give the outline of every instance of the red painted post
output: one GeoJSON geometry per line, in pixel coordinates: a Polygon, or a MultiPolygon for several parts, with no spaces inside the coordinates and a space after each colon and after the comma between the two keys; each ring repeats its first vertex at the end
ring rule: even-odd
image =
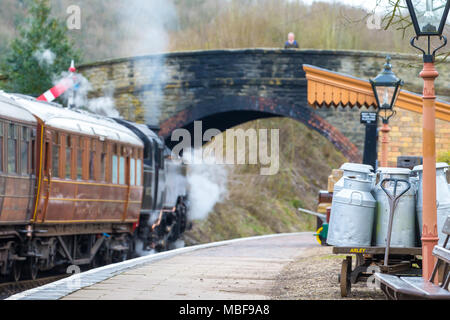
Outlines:
{"type": "Polygon", "coordinates": [[[434,62],[426,62],[420,76],[424,79],[423,102],[423,198],[422,254],[423,260],[423,278],[428,280],[431,276],[435,261],[432,254],[433,248],[438,244],[437,223],[436,185],[436,159],[435,136],[435,80],[439,75],[435,68],[434,62]]]}

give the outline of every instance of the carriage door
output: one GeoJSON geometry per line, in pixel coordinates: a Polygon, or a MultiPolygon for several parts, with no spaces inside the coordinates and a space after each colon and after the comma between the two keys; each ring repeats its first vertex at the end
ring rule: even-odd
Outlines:
{"type": "MultiPolygon", "coordinates": [[[[4,128],[6,127],[3,122],[0,122],[0,172],[2,173],[0,176],[0,195],[6,195],[6,175],[3,174],[5,171],[3,163],[6,155],[5,152],[4,141],[5,143],[5,130],[4,128]]],[[[0,197],[0,218],[2,212],[3,204],[5,197],[0,197]]]]}
{"type": "Polygon", "coordinates": [[[39,218],[43,222],[45,218],[50,196],[51,189],[52,169],[52,133],[46,129],[43,150],[44,158],[43,175],[42,179],[43,179],[42,185],[43,187],[42,191],[43,199],[43,207],[39,218]]]}

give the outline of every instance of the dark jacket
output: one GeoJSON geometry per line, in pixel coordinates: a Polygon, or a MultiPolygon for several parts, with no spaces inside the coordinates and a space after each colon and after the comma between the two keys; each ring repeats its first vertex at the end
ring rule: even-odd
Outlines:
{"type": "Polygon", "coordinates": [[[286,41],[285,45],[285,49],[292,49],[297,48],[298,50],[299,46],[298,43],[295,39],[294,41],[291,45],[289,42],[290,41],[286,41]]]}

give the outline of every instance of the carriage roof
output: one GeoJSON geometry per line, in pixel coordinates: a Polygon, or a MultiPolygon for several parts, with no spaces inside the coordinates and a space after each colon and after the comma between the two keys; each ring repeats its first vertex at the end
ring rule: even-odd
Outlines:
{"type": "Polygon", "coordinates": [[[133,145],[142,147],[143,143],[132,131],[111,119],[97,115],[81,110],[73,110],[62,107],[58,105],[37,100],[31,97],[21,95],[3,94],[11,99],[44,122],[48,126],[58,129],[89,135],[102,137],[106,139],[133,145]]]}
{"type": "Polygon", "coordinates": [[[31,123],[36,123],[36,119],[30,112],[23,108],[13,100],[0,94],[0,118],[6,118],[10,120],[14,120],[26,122],[31,123]]]}

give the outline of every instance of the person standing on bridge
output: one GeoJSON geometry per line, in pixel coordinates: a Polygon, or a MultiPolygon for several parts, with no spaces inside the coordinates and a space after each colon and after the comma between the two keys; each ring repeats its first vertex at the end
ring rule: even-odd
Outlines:
{"type": "Polygon", "coordinates": [[[285,49],[298,49],[299,47],[298,43],[295,39],[295,34],[292,32],[291,31],[288,35],[288,41],[286,41],[285,45],[285,49]]]}

